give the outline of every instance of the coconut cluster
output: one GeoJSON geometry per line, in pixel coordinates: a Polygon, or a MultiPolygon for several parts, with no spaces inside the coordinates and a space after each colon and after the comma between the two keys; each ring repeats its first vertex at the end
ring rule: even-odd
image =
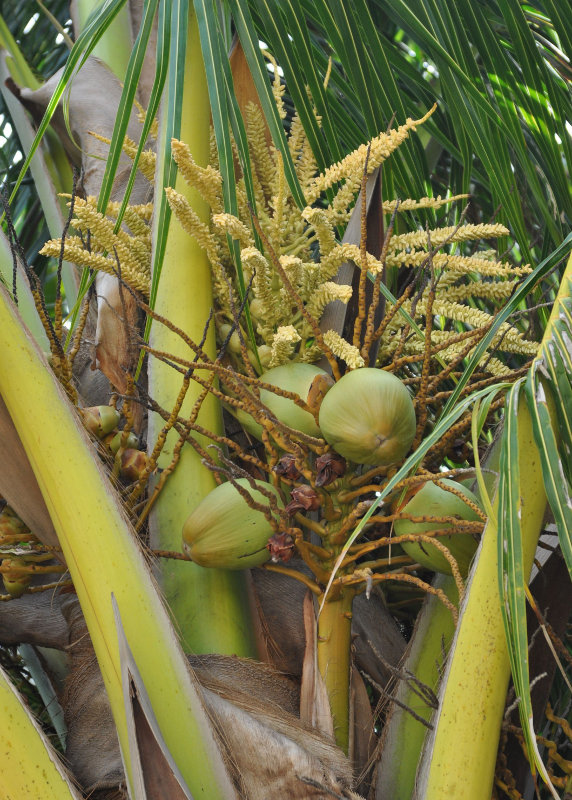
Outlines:
{"type": "MultiPolygon", "coordinates": [[[[347,461],[357,465],[388,465],[402,460],[410,448],[415,435],[416,421],[413,404],[407,389],[395,375],[379,369],[363,368],[347,372],[336,384],[322,368],[304,363],[290,363],[267,371],[260,378],[260,400],[269,414],[294,432],[326,440],[333,450],[316,459],[316,487],[327,485],[345,472],[347,461]]],[[[280,531],[280,509],[286,518],[299,511],[314,511],[320,508],[320,496],[306,483],[292,488],[290,500],[285,506],[282,495],[272,484],[241,478],[218,486],[203,500],[186,521],[183,533],[184,550],[192,560],[203,566],[239,569],[262,565],[276,550],[276,537],[280,531]],[[276,497],[275,511],[270,513],[269,496],[276,497]]],[[[241,409],[236,414],[246,430],[258,439],[262,437],[262,426],[255,416],[241,409]]],[[[286,454],[275,473],[297,480],[300,476],[293,466],[295,458],[286,454]],[[292,464],[284,466],[289,457],[292,464]]]]}

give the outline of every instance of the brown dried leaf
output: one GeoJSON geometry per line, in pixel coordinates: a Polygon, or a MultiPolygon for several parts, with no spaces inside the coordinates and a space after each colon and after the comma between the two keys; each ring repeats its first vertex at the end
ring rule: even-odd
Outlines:
{"type": "Polygon", "coordinates": [[[98,273],[95,281],[98,309],[96,336],[96,367],[104,373],[114,387],[121,393],[125,393],[127,389],[126,373],[132,368],[134,359],[129,332],[135,328],[137,320],[137,308],[135,300],[126,289],[121,290],[118,279],[105,273],[98,273]]]}
{"type": "Polygon", "coordinates": [[[318,668],[317,651],[317,623],[312,593],[308,590],[304,599],[303,614],[306,643],[302,673],[300,711],[300,718],[302,722],[318,730],[325,735],[334,739],[334,726],[326,687],[318,668]]]}
{"type": "MultiPolygon", "coordinates": [[[[0,397],[0,460],[6,468],[0,471],[0,494],[41,542],[49,546],[57,547],[59,542],[46,505],[23,445],[4,402],[0,397]]],[[[63,557],[59,554],[59,558],[63,561],[63,557]]]]}
{"type": "Polygon", "coordinates": [[[357,668],[352,665],[350,681],[350,734],[349,753],[356,772],[361,773],[366,768],[375,751],[377,742],[374,732],[374,723],[370,700],[365,684],[357,668]]]}

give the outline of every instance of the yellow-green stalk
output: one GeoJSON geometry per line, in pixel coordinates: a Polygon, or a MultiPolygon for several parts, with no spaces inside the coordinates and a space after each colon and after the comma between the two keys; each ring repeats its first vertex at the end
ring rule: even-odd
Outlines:
{"type": "Polygon", "coordinates": [[[80,796],[63,769],[60,761],[45,735],[33,718],[5,672],[0,667],[0,717],[2,721],[0,728],[0,751],[2,755],[2,773],[0,794],[4,798],[18,798],[18,800],[36,800],[40,797],[44,800],[79,800],[80,796]]]}
{"type": "MultiPolygon", "coordinates": [[[[103,61],[122,83],[124,81],[132,46],[132,36],[129,3],[125,3],[95,47],[92,54],[103,61]]],[[[78,27],[78,31],[83,31],[91,13],[101,5],[100,0],[77,0],[76,7],[77,19],[73,21],[78,27]]]]}
{"type": "Polygon", "coordinates": [[[547,342],[553,337],[553,328],[559,317],[561,304],[564,299],[570,297],[572,290],[572,254],[568,260],[560,285],[556,299],[553,305],[551,314],[544,333],[542,342],[537,355],[537,359],[541,359],[547,342]]]}
{"type": "Polygon", "coordinates": [[[165,743],[195,798],[231,798],[235,796],[207,717],[164,607],[156,591],[140,548],[107,476],[98,462],[82,422],[55,378],[46,361],[25,329],[5,289],[0,285],[0,391],[23,444],[50,514],[80,602],[103,676],[114,717],[129,782],[133,776],[122,685],[118,638],[112,600],[116,601],[125,635],[144,684],[165,743]]]}
{"type": "MultiPolygon", "coordinates": [[[[493,504],[494,515],[487,522],[468,587],[447,670],[439,710],[433,721],[434,731],[427,745],[416,784],[419,798],[426,800],[443,800],[458,796],[466,800],[489,800],[492,788],[498,744],[510,672],[510,666],[500,605],[498,578],[496,499],[493,504]],[[478,769],[467,769],[470,764],[478,765],[478,769]]],[[[546,504],[539,454],[535,444],[529,411],[522,396],[519,408],[518,436],[519,442],[521,514],[524,574],[529,574],[542,525],[546,504]]]]}
{"type": "MultiPolygon", "coordinates": [[[[245,578],[243,573],[201,568],[194,564],[177,561],[167,561],[161,564],[160,582],[186,649],[195,652],[235,653],[244,656],[254,656],[254,646],[249,618],[245,578]]],[[[155,309],[185,331],[196,342],[200,342],[213,304],[210,266],[205,253],[172,217],[169,231],[155,309]]],[[[155,548],[181,551],[183,525],[188,516],[215,484],[213,475],[201,462],[201,458],[190,445],[184,445],[178,465],[168,481],[151,516],[152,543],[155,548]]],[[[180,138],[189,146],[194,159],[200,165],[205,166],[209,160],[210,106],[196,19],[191,10],[186,55],[180,138]]],[[[153,359],[149,366],[149,390],[152,397],[166,410],[172,410],[181,387],[181,374],[153,359]]],[[[151,343],[154,348],[190,359],[194,356],[181,340],[156,321],[151,328],[151,343]]],[[[218,402],[209,396],[203,404],[198,420],[201,425],[214,432],[222,432],[221,410],[218,402]]],[[[204,200],[179,177],[175,189],[185,195],[203,222],[208,222],[209,210],[204,200]]],[[[178,436],[171,432],[159,463],[165,469],[171,462],[178,436]]],[[[188,416],[201,390],[198,384],[191,383],[181,414],[188,416]]],[[[152,448],[163,423],[158,416],[150,415],[148,440],[152,448]]],[[[204,348],[212,359],[216,353],[214,327],[212,323],[204,348]]],[[[159,155],[166,143],[159,140],[159,155]]]]}
{"type": "Polygon", "coordinates": [[[350,682],[352,605],[355,592],[345,587],[339,597],[325,603],[318,619],[317,653],[319,670],[325,683],[332,713],[336,743],[348,754],[349,740],[349,688],[350,682]]]}

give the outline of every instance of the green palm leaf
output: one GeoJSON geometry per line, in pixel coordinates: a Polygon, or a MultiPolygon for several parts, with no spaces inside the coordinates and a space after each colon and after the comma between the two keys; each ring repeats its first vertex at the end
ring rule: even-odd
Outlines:
{"type": "Polygon", "coordinates": [[[514,685],[518,700],[523,733],[531,765],[535,764],[554,797],[558,797],[552,785],[539,753],[535,737],[528,663],[528,640],[526,618],[526,598],[525,589],[529,577],[523,573],[523,545],[521,531],[521,516],[525,511],[520,494],[520,481],[518,428],[521,411],[520,398],[522,379],[512,386],[507,398],[500,461],[499,499],[497,512],[498,532],[499,593],[514,685]]]}

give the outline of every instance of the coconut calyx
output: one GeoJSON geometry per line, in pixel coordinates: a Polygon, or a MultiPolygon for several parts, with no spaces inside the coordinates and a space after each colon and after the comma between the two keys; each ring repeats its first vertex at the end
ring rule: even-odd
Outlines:
{"type": "MultiPolygon", "coordinates": [[[[456,495],[431,482],[426,482],[400,510],[413,516],[437,517],[454,516],[465,521],[478,521],[480,518],[476,511],[456,495]]],[[[427,542],[404,542],[400,545],[408,555],[423,566],[441,573],[451,574],[450,563],[441,551],[427,542]]],[[[472,534],[454,534],[449,536],[439,536],[439,541],[447,547],[457,562],[461,575],[466,576],[478,545],[472,534]]],[[[416,534],[430,535],[432,531],[453,527],[452,523],[433,522],[429,520],[420,522],[397,518],[394,524],[395,535],[416,534]]],[[[462,484],[448,479],[441,479],[441,483],[461,492],[471,502],[480,508],[480,503],[474,494],[462,484]]]]}
{"type": "Polygon", "coordinates": [[[319,426],[323,436],[338,454],[355,463],[376,466],[392,464],[404,458],[410,448],[415,436],[416,424],[415,412],[411,398],[405,386],[395,375],[381,369],[364,367],[347,372],[328,392],[321,405],[319,415],[319,426]]]}
{"type": "MultiPolygon", "coordinates": [[[[314,413],[304,410],[291,399],[264,388],[260,389],[260,400],[273,416],[286,425],[295,430],[314,437],[320,437],[321,433],[314,414],[317,414],[323,399],[333,383],[332,378],[323,370],[315,365],[298,362],[292,362],[264,372],[260,377],[260,381],[281,390],[297,394],[303,402],[311,408],[314,413]]],[[[240,410],[237,416],[244,428],[258,439],[262,439],[262,426],[249,414],[240,410]]]]}
{"type": "MultiPolygon", "coordinates": [[[[268,540],[276,533],[263,512],[250,506],[233,483],[228,482],[219,485],[207,495],[186,520],[183,529],[183,549],[190,559],[201,566],[228,569],[246,569],[261,565],[270,559],[271,555],[267,548],[268,540]]],[[[270,502],[264,491],[275,496],[279,507],[283,509],[283,503],[277,489],[269,483],[256,481],[257,489],[253,489],[248,479],[242,478],[235,481],[257,503],[270,509],[270,502]]]]}

